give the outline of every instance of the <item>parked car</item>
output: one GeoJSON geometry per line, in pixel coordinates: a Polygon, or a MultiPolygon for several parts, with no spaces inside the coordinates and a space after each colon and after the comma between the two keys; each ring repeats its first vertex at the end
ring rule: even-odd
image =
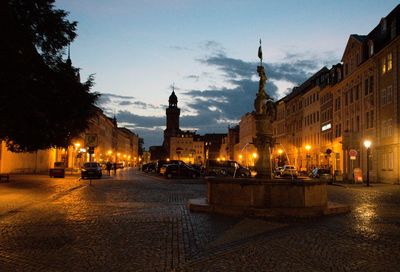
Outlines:
{"type": "Polygon", "coordinates": [[[186,165],[186,163],[181,160],[159,160],[158,162],[157,160],[156,171],[156,172],[160,174],[160,171],[163,166],[163,165],[170,164],[182,164],[186,165]]]}
{"type": "Polygon", "coordinates": [[[197,170],[185,164],[167,164],[169,165],[164,165],[162,168],[163,174],[166,178],[181,177],[183,177],[196,178],[200,176],[200,172],[197,170]]]}
{"type": "Polygon", "coordinates": [[[156,164],[155,162],[151,162],[149,163],[143,164],[142,167],[142,171],[148,173],[155,172],[156,170],[156,164]]]}
{"type": "Polygon", "coordinates": [[[249,169],[242,166],[238,163],[235,161],[228,160],[226,161],[210,160],[206,160],[205,174],[209,176],[231,176],[235,175],[237,177],[247,177],[251,176],[251,173],[249,169]]]}
{"type": "Polygon", "coordinates": [[[287,177],[289,176],[293,177],[297,177],[298,175],[298,173],[295,166],[291,165],[284,165],[283,169],[281,173],[282,178],[283,177],[287,177]]]}
{"type": "Polygon", "coordinates": [[[81,177],[82,179],[87,178],[101,178],[102,176],[102,168],[100,164],[96,162],[86,162],[81,169],[81,177]]]}
{"type": "Polygon", "coordinates": [[[50,169],[49,174],[50,177],[57,177],[64,178],[65,176],[65,166],[64,162],[55,162],[54,165],[54,167],[50,169]]]}
{"type": "Polygon", "coordinates": [[[276,176],[281,176],[282,172],[284,168],[282,167],[277,167],[276,169],[275,167],[274,174],[276,176]]]}

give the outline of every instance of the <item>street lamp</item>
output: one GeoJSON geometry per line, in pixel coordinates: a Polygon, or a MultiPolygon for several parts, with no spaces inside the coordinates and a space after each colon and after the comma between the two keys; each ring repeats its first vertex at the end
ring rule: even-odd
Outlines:
{"type": "Polygon", "coordinates": [[[365,140],[364,143],[365,148],[366,146],[367,152],[367,166],[366,181],[368,187],[370,182],[369,180],[369,176],[370,162],[370,147],[372,143],[370,140],[365,140]]]}
{"type": "Polygon", "coordinates": [[[311,150],[311,146],[310,145],[306,145],[305,148],[307,150],[306,159],[307,167],[307,171],[311,170],[308,168],[310,168],[309,165],[310,156],[309,151],[311,150]]]}
{"type": "Polygon", "coordinates": [[[281,164],[282,158],[281,157],[283,153],[283,150],[282,149],[278,149],[277,153],[278,151],[278,158],[276,163],[278,164],[275,166],[279,167],[281,164]]]}

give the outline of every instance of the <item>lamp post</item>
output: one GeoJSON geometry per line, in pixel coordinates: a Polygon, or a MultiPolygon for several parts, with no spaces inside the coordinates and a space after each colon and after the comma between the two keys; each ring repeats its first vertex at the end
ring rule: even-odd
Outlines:
{"type": "Polygon", "coordinates": [[[277,167],[279,167],[281,164],[281,159],[282,161],[281,157],[283,153],[283,150],[282,149],[278,149],[278,161],[277,165],[278,163],[277,167]]]}
{"type": "Polygon", "coordinates": [[[369,186],[370,184],[369,177],[370,161],[370,147],[372,143],[370,140],[365,140],[364,143],[365,148],[366,146],[367,152],[367,166],[366,181],[367,185],[365,186],[369,186]]]}
{"type": "Polygon", "coordinates": [[[309,162],[310,156],[309,151],[311,150],[311,146],[310,145],[306,145],[305,148],[307,152],[306,156],[307,172],[308,172],[310,167],[309,166],[309,162]]]}

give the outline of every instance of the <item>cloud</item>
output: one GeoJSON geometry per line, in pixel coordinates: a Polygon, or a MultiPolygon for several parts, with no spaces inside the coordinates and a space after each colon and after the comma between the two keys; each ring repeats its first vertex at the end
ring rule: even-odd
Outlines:
{"type": "MultiPolygon", "coordinates": [[[[205,41],[201,46],[212,54],[196,60],[202,64],[218,70],[222,76],[219,80],[218,85],[223,87],[209,86],[204,89],[186,89],[175,86],[175,90],[180,90],[178,95],[179,105],[181,109],[180,128],[194,128],[199,133],[226,133],[228,125],[236,125],[240,119],[245,113],[253,111],[253,105],[258,89],[258,79],[257,68],[258,62],[245,61],[227,56],[222,46],[217,41],[205,41]]],[[[322,58],[306,53],[292,53],[286,55],[282,61],[273,63],[267,61],[264,65],[268,79],[266,86],[267,93],[275,99],[279,99],[290,91],[292,86],[298,86],[306,80],[323,66],[322,58]]],[[[117,120],[129,126],[145,140],[145,146],[156,145],[161,145],[163,140],[163,130],[165,126],[166,116],[142,116],[124,108],[119,110],[117,114],[117,120]]],[[[134,97],[127,97],[106,94],[104,101],[109,102],[115,100],[122,106],[134,106],[141,109],[156,108],[165,108],[167,105],[154,105],[135,100],[134,97]]],[[[200,73],[202,78],[215,78],[216,74],[206,70],[200,73]]],[[[201,76],[192,74],[183,77],[187,79],[199,80],[201,76]]]]}
{"type": "Polygon", "coordinates": [[[185,77],[188,79],[192,79],[196,81],[199,81],[200,77],[199,75],[189,75],[185,77]]]}
{"type": "Polygon", "coordinates": [[[129,101],[122,101],[118,104],[121,106],[126,106],[134,104],[133,103],[129,101]]]}
{"type": "Polygon", "coordinates": [[[135,97],[129,96],[125,96],[109,93],[102,93],[101,96],[109,98],[125,99],[135,99],[135,97]]]}
{"type": "Polygon", "coordinates": [[[190,48],[182,46],[172,45],[174,46],[170,46],[171,49],[179,51],[189,51],[190,49],[190,48]]]}
{"type": "Polygon", "coordinates": [[[225,48],[218,42],[214,40],[206,40],[200,44],[200,48],[206,51],[207,52],[211,52],[209,51],[220,54],[224,54],[225,50],[225,48]]]}
{"type": "Polygon", "coordinates": [[[117,116],[118,123],[119,122],[125,122],[130,123],[136,126],[143,127],[147,127],[151,128],[152,127],[161,126],[165,125],[165,117],[151,116],[141,116],[125,110],[121,110],[123,111],[118,111],[117,116]]]}

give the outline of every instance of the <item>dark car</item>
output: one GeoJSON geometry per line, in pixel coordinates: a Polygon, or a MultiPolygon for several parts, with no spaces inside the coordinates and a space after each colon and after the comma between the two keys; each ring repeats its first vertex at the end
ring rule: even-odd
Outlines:
{"type": "Polygon", "coordinates": [[[101,178],[102,176],[102,168],[100,164],[96,162],[86,162],[81,169],[81,177],[82,179],[87,178],[101,178]]]}
{"type": "Polygon", "coordinates": [[[160,173],[160,171],[163,166],[163,165],[176,164],[185,164],[186,166],[186,163],[181,160],[159,160],[158,162],[157,160],[156,167],[156,171],[159,175],[160,173]]]}
{"type": "Polygon", "coordinates": [[[225,176],[246,177],[250,177],[251,173],[249,169],[242,166],[240,164],[235,161],[231,161],[229,160],[225,161],[211,160],[207,160],[206,164],[205,173],[206,175],[211,176],[225,176]]]}
{"type": "Polygon", "coordinates": [[[143,172],[147,173],[151,173],[156,172],[156,168],[157,166],[155,162],[153,162],[149,163],[143,164],[142,169],[143,172]]]}
{"type": "Polygon", "coordinates": [[[167,164],[169,165],[164,165],[165,171],[163,168],[164,176],[168,178],[179,177],[183,177],[196,178],[200,176],[200,171],[197,170],[185,164],[167,164]]]}
{"type": "Polygon", "coordinates": [[[64,162],[55,162],[54,164],[54,168],[51,168],[49,172],[49,176],[52,177],[57,177],[64,178],[65,176],[65,166],[64,162]]]}

